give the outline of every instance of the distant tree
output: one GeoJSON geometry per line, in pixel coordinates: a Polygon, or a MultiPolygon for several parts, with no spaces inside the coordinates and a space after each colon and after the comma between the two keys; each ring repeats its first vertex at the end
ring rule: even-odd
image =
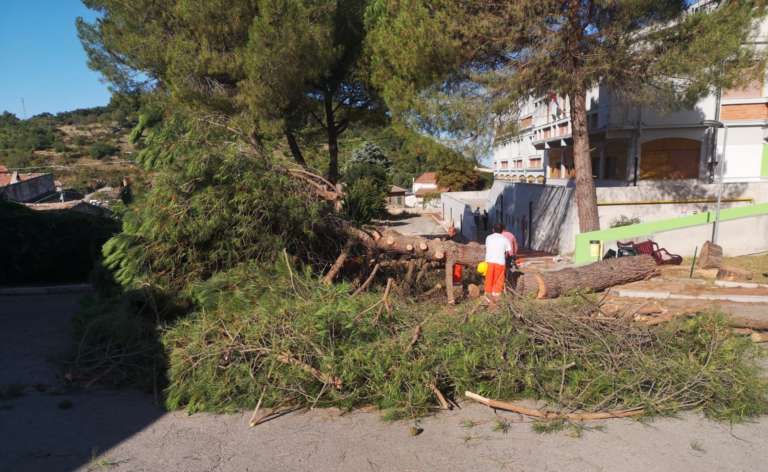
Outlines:
{"type": "MultiPolygon", "coordinates": [[[[765,16],[765,1],[723,1],[716,9],[687,12],[688,1],[680,0],[516,0],[445,0],[427,3],[420,0],[375,0],[369,11],[370,32],[374,81],[380,85],[388,105],[397,114],[413,121],[414,111],[437,109],[419,104],[427,91],[440,98],[432,102],[445,109],[446,96],[475,97],[474,103],[492,103],[490,110],[499,115],[513,114],[520,101],[530,96],[546,96],[554,93],[568,97],[570,103],[576,177],[576,198],[581,232],[599,228],[595,189],[593,185],[586,114],[586,92],[596,84],[606,84],[629,101],[660,103],[667,106],[677,103],[691,103],[717,88],[743,84],[764,73],[764,51],[744,46],[756,32],[757,19],[765,16]]],[[[452,108],[446,113],[449,121],[462,114],[461,108],[452,108]]]]}
{"type": "Polygon", "coordinates": [[[391,163],[382,148],[375,144],[368,142],[354,150],[348,165],[370,165],[379,166],[385,169],[390,167],[391,163]]]}

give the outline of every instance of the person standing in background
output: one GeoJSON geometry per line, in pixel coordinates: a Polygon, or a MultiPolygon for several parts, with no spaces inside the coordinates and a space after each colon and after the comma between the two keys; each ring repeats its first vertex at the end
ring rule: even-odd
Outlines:
{"type": "Polygon", "coordinates": [[[513,267],[518,251],[518,244],[516,238],[512,232],[508,231],[504,225],[502,225],[503,230],[501,234],[503,236],[508,240],[510,244],[512,249],[507,254],[506,265],[507,271],[512,265],[513,267]]]}
{"type": "Polygon", "coordinates": [[[486,252],[485,259],[487,266],[485,285],[485,294],[492,306],[500,297],[505,287],[506,259],[506,254],[512,251],[512,247],[509,240],[501,234],[504,229],[503,224],[497,223],[493,225],[493,233],[488,236],[485,241],[486,252]]]}

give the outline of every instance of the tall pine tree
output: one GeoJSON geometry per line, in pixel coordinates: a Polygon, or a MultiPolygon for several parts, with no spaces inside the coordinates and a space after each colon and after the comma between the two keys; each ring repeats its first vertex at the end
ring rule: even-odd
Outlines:
{"type": "Polygon", "coordinates": [[[589,149],[586,102],[587,91],[595,85],[604,84],[621,94],[625,100],[666,105],[689,104],[718,88],[737,86],[764,74],[764,52],[744,46],[756,31],[757,20],[766,14],[763,0],[741,0],[712,2],[713,8],[690,12],[686,0],[452,0],[376,0],[369,9],[368,20],[371,24],[370,43],[373,58],[375,82],[382,88],[384,98],[396,114],[409,117],[416,111],[429,108],[419,104],[430,90],[443,93],[458,89],[457,84],[473,83],[495,102],[495,112],[501,115],[514,114],[517,104],[531,96],[544,96],[554,93],[569,97],[576,178],[576,198],[581,232],[600,229],[589,149]]]}

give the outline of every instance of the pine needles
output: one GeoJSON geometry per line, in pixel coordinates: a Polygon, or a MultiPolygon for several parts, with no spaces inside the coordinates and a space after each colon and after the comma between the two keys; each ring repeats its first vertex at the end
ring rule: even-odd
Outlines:
{"type": "Polygon", "coordinates": [[[166,404],[171,408],[185,407],[190,411],[231,411],[253,408],[261,397],[264,408],[286,406],[351,408],[372,404],[383,410],[386,418],[418,417],[440,408],[434,387],[451,400],[466,389],[497,399],[536,398],[564,411],[592,411],[643,406],[648,414],[668,414],[686,408],[700,408],[712,418],[737,420],[767,412],[766,382],[755,362],[758,352],[749,341],[732,336],[719,315],[705,315],[659,328],[648,328],[596,317],[591,304],[580,298],[555,303],[513,302],[496,313],[481,313],[468,317],[439,305],[395,301],[391,311],[368,309],[380,302],[381,294],[364,294],[350,298],[348,285],[324,286],[309,274],[289,273],[285,263],[268,272],[245,265],[216,277],[192,290],[203,308],[166,331],[163,338],[170,364],[166,404]]]}

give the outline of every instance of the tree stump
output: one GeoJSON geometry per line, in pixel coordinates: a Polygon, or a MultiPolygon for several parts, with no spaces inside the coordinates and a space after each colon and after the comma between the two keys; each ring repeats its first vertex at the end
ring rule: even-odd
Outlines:
{"type": "Polygon", "coordinates": [[[698,261],[697,266],[702,269],[721,268],[723,251],[721,246],[714,244],[707,240],[702,247],[698,261]]]}

